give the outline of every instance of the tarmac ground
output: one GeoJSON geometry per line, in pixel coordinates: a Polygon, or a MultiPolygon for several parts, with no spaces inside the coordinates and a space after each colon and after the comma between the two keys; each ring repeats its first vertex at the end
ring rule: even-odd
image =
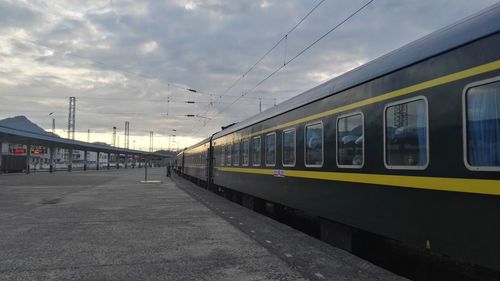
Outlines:
{"type": "Polygon", "coordinates": [[[289,227],[231,202],[178,177],[166,178],[164,168],[148,169],[149,179],[159,183],[140,184],[144,178],[144,169],[128,169],[102,171],[43,173],[24,175],[0,175],[0,280],[400,280],[404,279],[344,251],[337,249],[289,227]]]}

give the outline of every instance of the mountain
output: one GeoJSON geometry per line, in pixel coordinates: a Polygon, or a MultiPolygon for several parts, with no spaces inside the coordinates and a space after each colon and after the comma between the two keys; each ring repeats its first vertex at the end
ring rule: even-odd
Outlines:
{"type": "Polygon", "coordinates": [[[26,131],[34,133],[39,134],[54,136],[55,135],[51,133],[44,130],[40,127],[34,123],[29,120],[26,116],[17,116],[9,118],[8,118],[1,120],[0,121],[0,126],[26,131]]]}

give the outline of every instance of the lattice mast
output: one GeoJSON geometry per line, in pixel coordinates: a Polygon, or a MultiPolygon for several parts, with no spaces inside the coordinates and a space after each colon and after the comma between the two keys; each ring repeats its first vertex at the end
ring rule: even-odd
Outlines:
{"type": "Polygon", "coordinates": [[[75,137],[75,122],[76,124],[75,118],[76,102],[76,98],[74,97],[70,97],[69,100],[69,105],[68,124],[68,129],[67,131],[68,135],[68,139],[74,139],[75,137]]]}
{"type": "Polygon", "coordinates": [[[129,149],[129,125],[130,125],[129,121],[126,121],[125,124],[125,134],[124,147],[127,149],[129,149]]]}

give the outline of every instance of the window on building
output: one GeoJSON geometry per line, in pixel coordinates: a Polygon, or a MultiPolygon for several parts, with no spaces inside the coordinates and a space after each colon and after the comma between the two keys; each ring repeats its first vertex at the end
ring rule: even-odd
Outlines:
{"type": "Polygon", "coordinates": [[[500,81],[496,81],[491,83],[475,86],[466,90],[465,95],[465,114],[466,122],[465,126],[466,130],[466,160],[469,167],[481,170],[500,170],[500,81]]]}
{"type": "Polygon", "coordinates": [[[402,101],[388,105],[385,109],[385,163],[388,168],[413,169],[424,169],[428,163],[428,150],[427,103],[425,99],[421,98],[417,99],[402,101]]]}
{"type": "Polygon", "coordinates": [[[260,166],[261,164],[261,139],[259,135],[258,137],[254,137],[252,140],[252,165],[255,166],[260,166]]]}
{"type": "Polygon", "coordinates": [[[265,140],[265,162],[266,166],[275,166],[276,162],[276,133],[272,132],[274,133],[267,134],[265,140]]]}
{"type": "Polygon", "coordinates": [[[283,130],[283,135],[282,156],[283,166],[287,167],[291,167],[295,166],[296,160],[296,130],[294,129],[289,129],[284,131],[283,130]]]}
{"type": "Polygon", "coordinates": [[[249,141],[248,139],[244,139],[242,143],[243,148],[242,159],[242,165],[244,166],[248,166],[249,164],[249,141]]]}
{"type": "Polygon", "coordinates": [[[240,142],[238,141],[233,144],[233,166],[239,166],[240,158],[240,142]]]}
{"type": "Polygon", "coordinates": [[[309,167],[321,167],[323,163],[323,124],[320,122],[316,123],[305,125],[305,165],[309,167]]]}
{"type": "Polygon", "coordinates": [[[364,160],[364,137],[363,116],[361,113],[358,113],[347,116],[342,116],[337,119],[337,165],[340,167],[350,167],[354,168],[363,166],[364,160]]]}

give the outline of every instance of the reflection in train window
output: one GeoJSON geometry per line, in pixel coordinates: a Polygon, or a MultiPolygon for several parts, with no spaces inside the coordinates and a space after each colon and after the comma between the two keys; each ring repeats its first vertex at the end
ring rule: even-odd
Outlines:
{"type": "Polygon", "coordinates": [[[231,150],[232,145],[231,144],[227,144],[226,147],[226,166],[231,166],[232,155],[230,154],[232,153],[231,150]]]}
{"type": "Polygon", "coordinates": [[[240,142],[238,141],[233,144],[233,166],[239,166],[240,156],[240,142]]]}
{"type": "Polygon", "coordinates": [[[283,143],[282,150],[283,148],[282,156],[283,166],[287,167],[291,167],[295,166],[296,158],[296,130],[294,129],[291,129],[283,131],[283,143]]]}
{"type": "Polygon", "coordinates": [[[252,165],[255,166],[260,166],[261,164],[261,139],[259,135],[258,137],[254,137],[252,140],[252,165]]]}
{"type": "Polygon", "coordinates": [[[425,169],[428,163],[428,148],[427,103],[425,99],[421,98],[416,99],[401,101],[396,104],[388,105],[385,110],[385,164],[387,168],[406,169],[425,169]]]}
{"type": "Polygon", "coordinates": [[[476,167],[477,170],[499,170],[500,164],[500,81],[473,87],[468,89],[465,94],[466,110],[466,133],[467,155],[467,162],[470,168],[476,167]]]}
{"type": "Polygon", "coordinates": [[[220,156],[220,165],[223,166],[225,165],[225,154],[226,148],[223,144],[221,147],[221,153],[219,154],[220,156]]]}
{"type": "Polygon", "coordinates": [[[267,134],[265,138],[265,162],[266,166],[275,166],[276,160],[276,133],[272,132],[274,133],[267,134]]]}
{"type": "Polygon", "coordinates": [[[249,141],[250,140],[246,139],[242,141],[243,146],[242,161],[242,165],[244,166],[248,166],[249,162],[249,141]]]}
{"type": "Polygon", "coordinates": [[[355,168],[359,168],[363,166],[364,158],[364,139],[363,116],[360,112],[354,115],[339,117],[337,120],[337,165],[340,167],[355,168]]]}
{"type": "Polygon", "coordinates": [[[310,124],[305,126],[305,165],[308,167],[321,167],[323,163],[323,125],[321,122],[319,123],[310,124]]]}

